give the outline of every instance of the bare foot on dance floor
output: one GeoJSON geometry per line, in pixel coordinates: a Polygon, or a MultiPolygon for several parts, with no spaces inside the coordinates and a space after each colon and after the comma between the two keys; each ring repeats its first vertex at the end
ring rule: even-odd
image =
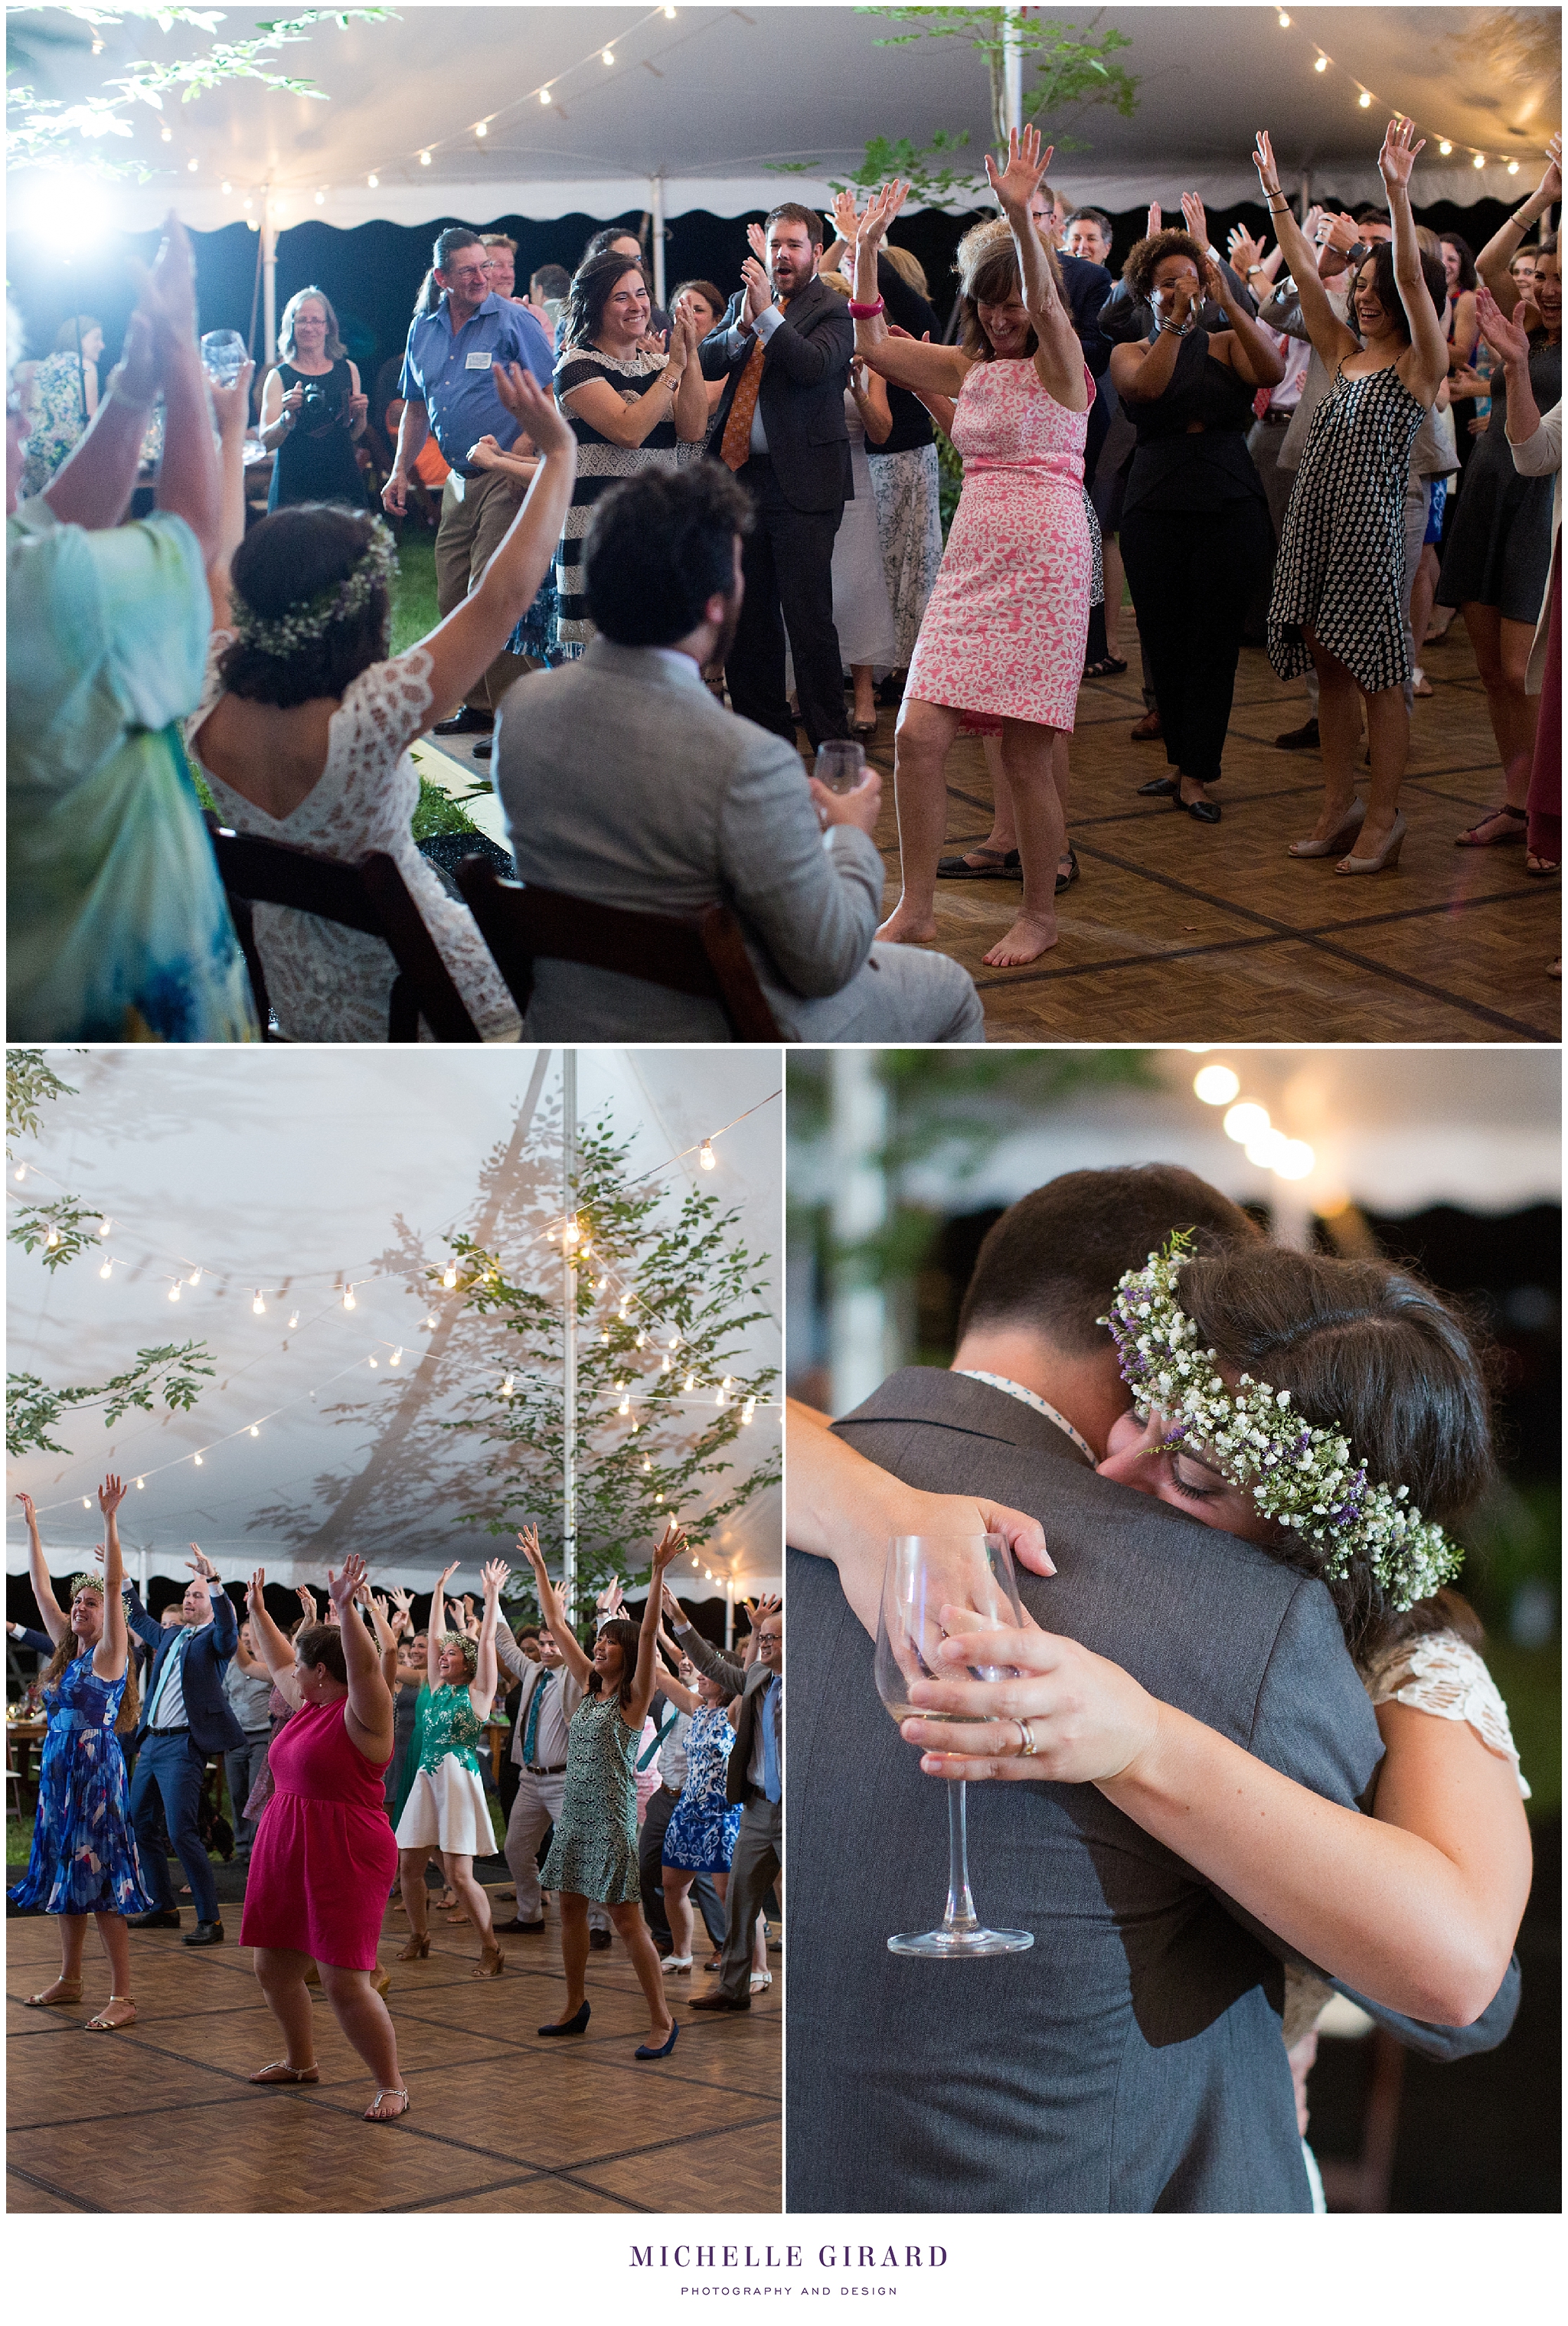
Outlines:
{"type": "Polygon", "coordinates": [[[1036,959],[1058,943],[1058,934],[1054,921],[1039,920],[1020,916],[1007,935],[983,956],[985,965],[999,968],[1024,965],[1036,959]]]}
{"type": "Polygon", "coordinates": [[[876,933],[877,941],[891,944],[928,944],[934,941],[938,933],[934,915],[917,916],[902,902],[876,933]]]}

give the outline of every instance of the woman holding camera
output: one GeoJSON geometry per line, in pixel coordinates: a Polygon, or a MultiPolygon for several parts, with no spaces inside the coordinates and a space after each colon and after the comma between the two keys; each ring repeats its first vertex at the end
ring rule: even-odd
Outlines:
{"type": "Polygon", "coordinates": [[[284,360],[268,373],[263,386],[260,441],[275,454],[267,509],[309,502],[331,501],[363,509],[366,498],[354,447],[365,432],[368,405],[356,366],[347,357],[333,309],[324,293],[311,285],[289,301],[279,326],[278,345],[284,360]]]}

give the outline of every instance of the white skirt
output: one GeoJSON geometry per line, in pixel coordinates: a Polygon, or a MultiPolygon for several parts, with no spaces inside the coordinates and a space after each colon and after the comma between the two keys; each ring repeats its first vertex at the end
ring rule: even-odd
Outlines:
{"type": "Polygon", "coordinates": [[[438,1847],[448,1854],[483,1857],[495,1854],[496,1846],[484,1788],[479,1775],[448,1753],[433,1772],[418,1770],[394,1832],[399,1847],[438,1847]]]}

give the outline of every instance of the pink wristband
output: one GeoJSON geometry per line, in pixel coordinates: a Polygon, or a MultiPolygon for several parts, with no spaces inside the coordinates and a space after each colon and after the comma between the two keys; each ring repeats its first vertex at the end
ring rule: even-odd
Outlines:
{"type": "Polygon", "coordinates": [[[849,303],[849,312],[853,319],[865,321],[884,312],[885,301],[879,296],[872,305],[859,303],[851,299],[849,303]]]}

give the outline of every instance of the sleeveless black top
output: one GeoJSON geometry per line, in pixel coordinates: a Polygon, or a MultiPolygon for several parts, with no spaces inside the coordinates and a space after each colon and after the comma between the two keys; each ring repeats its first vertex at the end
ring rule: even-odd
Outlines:
{"type": "Polygon", "coordinates": [[[1266,496],[1245,440],[1254,421],[1253,391],[1232,368],[1209,355],[1209,334],[1199,327],[1181,342],[1172,379],[1164,395],[1149,402],[1125,399],[1124,408],[1136,425],[1137,440],[1124,501],[1124,514],[1137,507],[1170,511],[1213,509],[1229,501],[1266,496]],[[1188,433],[1194,423],[1202,423],[1202,433],[1188,433]]]}
{"type": "Polygon", "coordinates": [[[308,375],[283,362],[277,366],[284,394],[295,386],[322,391],[323,404],[302,406],[292,430],[276,449],[267,504],[269,512],[286,505],[321,500],[342,502],[357,511],[366,507],[366,493],[348,427],[341,416],[353,386],[348,358],[338,358],[328,375],[308,375]]]}

